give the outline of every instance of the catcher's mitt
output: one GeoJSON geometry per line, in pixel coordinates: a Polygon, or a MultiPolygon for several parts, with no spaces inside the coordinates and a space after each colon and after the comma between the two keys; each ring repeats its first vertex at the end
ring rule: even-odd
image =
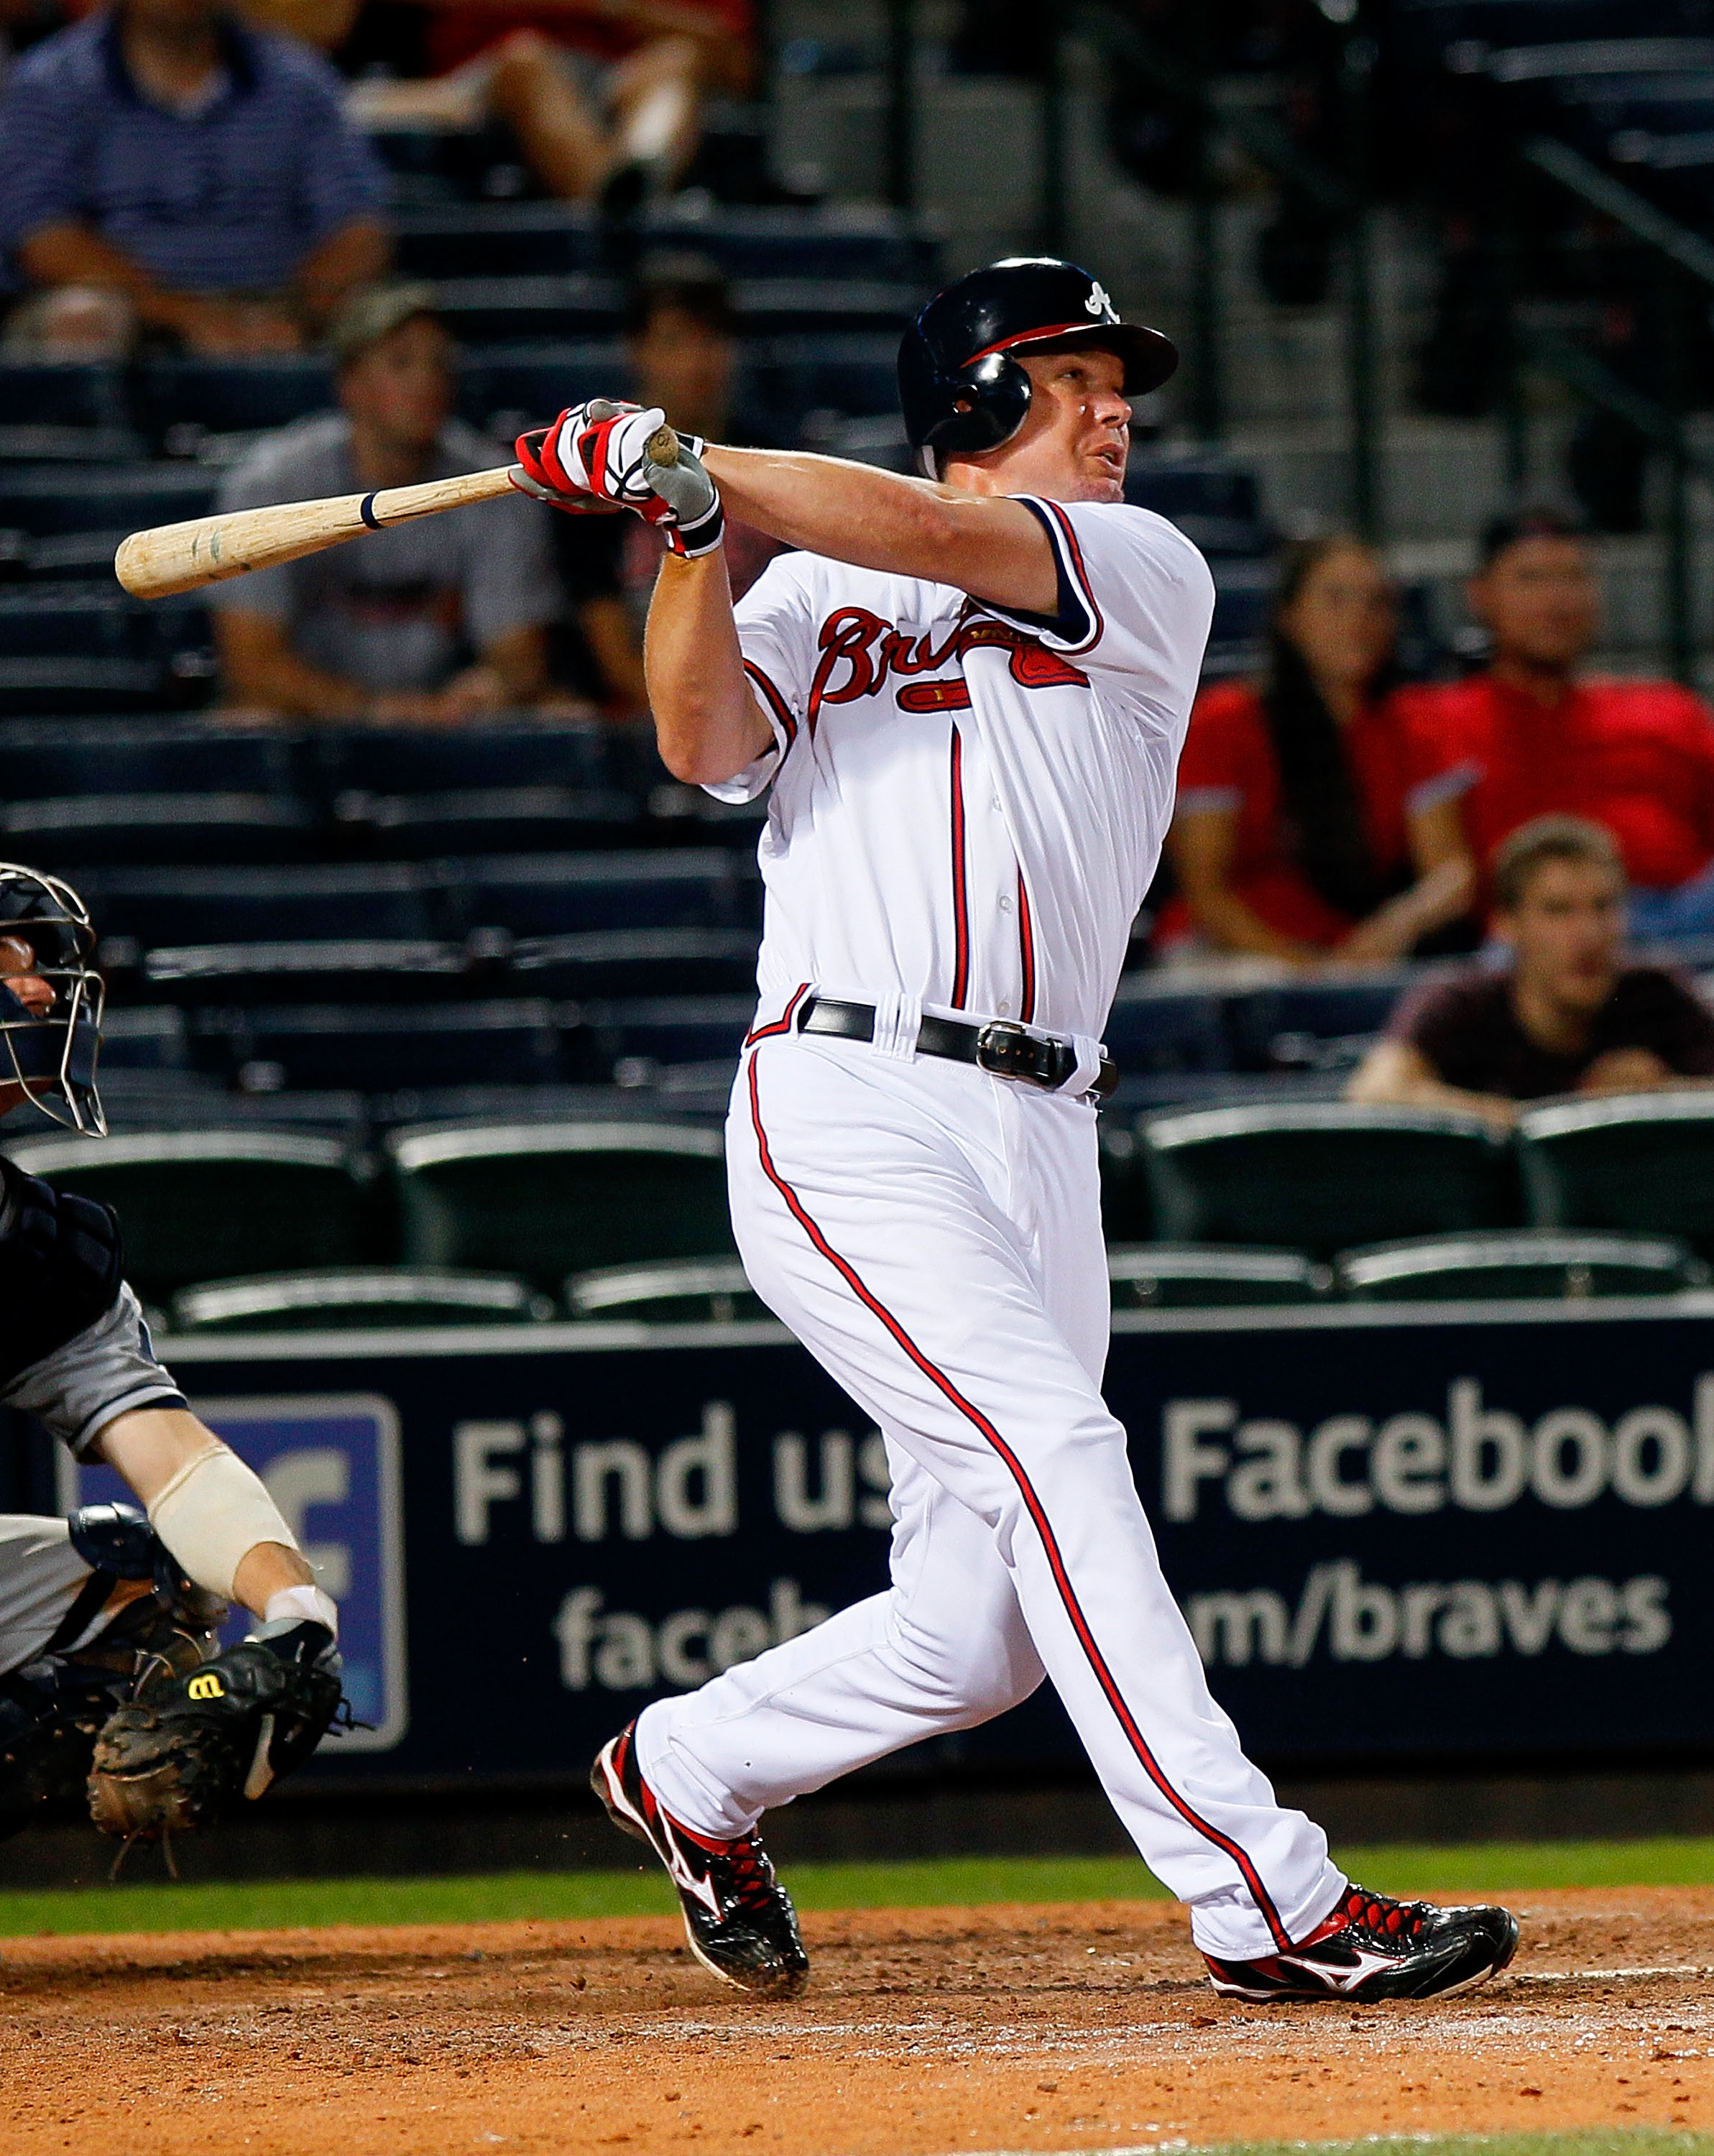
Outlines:
{"type": "Polygon", "coordinates": [[[341,1702],[341,1661],[328,1629],[310,1621],[287,1620],[267,1627],[188,1673],[164,1668],[145,1676],[131,1699],[110,1717],[96,1741],[89,1786],[90,1812],[97,1827],[119,1839],[149,1840],[213,1825],[242,1799],[254,1799],[310,1755],[337,1716],[341,1702]]]}

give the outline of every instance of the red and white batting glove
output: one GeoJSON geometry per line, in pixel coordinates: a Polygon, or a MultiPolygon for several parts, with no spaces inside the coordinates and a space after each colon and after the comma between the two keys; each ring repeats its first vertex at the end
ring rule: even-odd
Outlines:
{"type": "Polygon", "coordinates": [[[705,444],[699,436],[679,436],[679,455],[672,465],[657,465],[648,455],[648,445],[665,422],[661,409],[598,399],[567,409],[552,426],[518,438],[516,446],[521,469],[515,484],[551,505],[572,512],[629,506],[659,530],[670,550],[690,559],[711,552],[721,542],[724,520],[718,494],[699,459],[705,444]]]}

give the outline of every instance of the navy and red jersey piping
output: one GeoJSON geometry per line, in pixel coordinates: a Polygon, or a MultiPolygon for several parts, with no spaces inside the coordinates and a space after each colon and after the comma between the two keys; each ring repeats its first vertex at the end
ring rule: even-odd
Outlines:
{"type": "Polygon", "coordinates": [[[1105,623],[1093,592],[1085,561],[1070,520],[1059,504],[1044,498],[1020,496],[1015,498],[1037,517],[1049,539],[1056,569],[1057,594],[1055,612],[1048,616],[984,601],[983,610],[1039,631],[1045,630],[1063,640],[1065,654],[1075,655],[1092,649],[1105,632],[1105,623]]]}
{"type": "Polygon", "coordinates": [[[773,1163],[760,1111],[757,1058],[749,1063],[748,1094],[762,1170],[819,1255],[826,1260],[911,1361],[990,1446],[1007,1468],[1040,1540],[1060,1597],[1086,1661],[1140,1764],[1157,1789],[1185,1822],[1229,1858],[1239,1872],[1280,1952],[1293,1943],[1250,1856],[1234,1840],[1201,1817],[1173,1784],[1150,1748],[1101,1650],[1076,1594],[1046,1512],[1019,1459],[993,1424],[921,1350],[901,1322],[869,1289],[854,1267],[836,1252],[773,1163]]]}
{"type": "Polygon", "coordinates": [[[1019,1017],[1022,1023],[1029,1024],[1034,1020],[1036,992],[1036,970],[1033,920],[1024,876],[1020,864],[1017,877],[1020,957],[1021,985],[1019,1017]]]}
{"type": "Polygon", "coordinates": [[[960,732],[955,723],[951,728],[950,759],[950,800],[951,860],[954,939],[954,963],[950,1007],[962,1010],[967,1000],[970,962],[970,945],[967,888],[966,820],[962,780],[962,749],[960,732]]]}
{"type": "Polygon", "coordinates": [[[791,712],[781,691],[762,667],[747,657],[743,662],[744,670],[761,693],[772,716],[785,734],[785,747],[782,754],[788,753],[798,733],[798,722],[791,712]]]}
{"type": "Polygon", "coordinates": [[[742,1046],[747,1050],[761,1040],[790,1032],[798,1007],[811,986],[808,982],[800,984],[793,993],[779,1019],[766,1025],[755,1027],[746,1037],[742,1046]]]}

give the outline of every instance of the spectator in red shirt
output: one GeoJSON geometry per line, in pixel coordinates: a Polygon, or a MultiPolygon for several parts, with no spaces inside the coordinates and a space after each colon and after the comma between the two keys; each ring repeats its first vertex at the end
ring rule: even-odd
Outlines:
{"type": "Polygon", "coordinates": [[[1503,843],[1495,865],[1496,918],[1513,962],[1505,973],[1479,965],[1409,994],[1347,1086],[1347,1096],[1358,1101],[1460,1109],[1480,1114],[1503,1128],[1516,1122],[1518,1103],[1558,1095],[1622,1093],[1707,1083],[1714,1077],[1714,1015],[1671,970],[1623,963],[1626,886],[1616,844],[1604,826],[1578,818],[1547,815],[1522,828],[1503,843]]]}
{"type": "Polygon", "coordinates": [[[1579,670],[1601,631],[1599,591],[1588,546],[1575,522],[1555,511],[1538,510],[1496,521],[1484,535],[1479,572],[1469,584],[1470,606],[1493,640],[1489,670],[1464,682],[1400,690],[1393,701],[1409,723],[1435,745],[1442,761],[1466,767],[1471,783],[1460,800],[1471,851],[1485,870],[1509,833],[1544,814],[1592,819],[1613,832],[1630,884],[1632,932],[1644,940],[1714,931],[1714,720],[1700,698],[1673,683],[1580,679],[1579,670]]]}
{"type": "MultiPolygon", "coordinates": [[[[414,125],[472,128],[495,116],[511,127],[528,165],[552,194],[569,201],[597,198],[615,216],[672,188],[695,151],[705,96],[748,95],[754,67],[752,0],[421,0],[429,12],[426,44],[430,73],[423,80],[364,80],[352,85],[348,110],[360,124],[374,129],[414,125]]],[[[361,0],[249,0],[249,11],[332,50],[351,33],[361,0]]]]}
{"type": "Polygon", "coordinates": [[[1263,954],[1296,966],[1382,963],[1398,958],[1463,915],[1473,883],[1453,793],[1460,781],[1426,761],[1408,723],[1376,691],[1391,663],[1398,621],[1393,588],[1378,557],[1356,540],[1335,536],[1302,543],[1287,554],[1275,601],[1268,676],[1258,685],[1225,684],[1206,691],[1196,705],[1181,763],[1170,852],[1182,896],[1162,919],[1164,941],[1192,934],[1219,952],[1263,954]]]}

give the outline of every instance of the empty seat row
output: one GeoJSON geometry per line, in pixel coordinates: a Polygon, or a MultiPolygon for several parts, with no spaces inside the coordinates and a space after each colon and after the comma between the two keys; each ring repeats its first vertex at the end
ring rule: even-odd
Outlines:
{"type": "MultiPolygon", "coordinates": [[[[1335,1300],[1483,1302],[1676,1295],[1706,1288],[1710,1269],[1671,1239],[1529,1232],[1498,1235],[1431,1239],[1346,1253],[1330,1268],[1292,1252],[1159,1245],[1110,1249],[1108,1268],[1115,1310],[1306,1306],[1335,1300]]],[[[169,1305],[172,1329],[201,1332],[413,1327],[449,1327],[542,1322],[558,1316],[591,1323],[744,1323],[769,1318],[736,1256],[661,1260],[578,1271],[566,1280],[559,1304],[518,1276],[413,1266],[341,1268],[249,1277],[181,1289],[169,1305]]]]}
{"type": "Polygon", "coordinates": [[[1110,1240],[1287,1248],[1326,1260],[1352,1247],[1424,1235],[1458,1235],[1522,1225],[1675,1235],[1704,1254],[1714,1253],[1714,1093],[1689,1090],[1545,1104],[1523,1112],[1513,1143],[1473,1116],[1324,1101],[1163,1112],[1142,1119],[1135,1133],[1109,1132],[1104,1144],[1104,1214],[1110,1240]]]}

